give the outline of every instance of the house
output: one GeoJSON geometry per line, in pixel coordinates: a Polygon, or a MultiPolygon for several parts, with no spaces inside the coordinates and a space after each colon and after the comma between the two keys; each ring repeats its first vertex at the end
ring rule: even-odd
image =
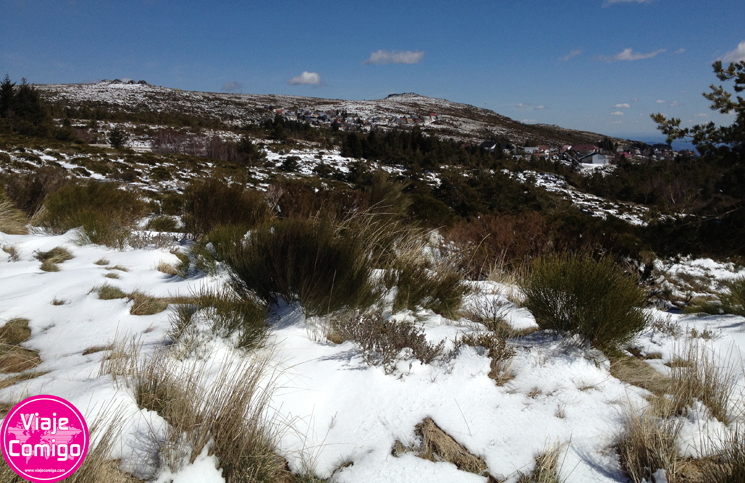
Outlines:
{"type": "Polygon", "coordinates": [[[605,165],[610,164],[610,160],[604,155],[596,153],[592,153],[594,154],[589,154],[580,158],[579,162],[583,164],[596,165],[605,165]]]}
{"type": "Polygon", "coordinates": [[[594,145],[583,144],[579,145],[573,145],[570,149],[578,154],[578,155],[583,156],[600,152],[600,148],[594,145]]]}

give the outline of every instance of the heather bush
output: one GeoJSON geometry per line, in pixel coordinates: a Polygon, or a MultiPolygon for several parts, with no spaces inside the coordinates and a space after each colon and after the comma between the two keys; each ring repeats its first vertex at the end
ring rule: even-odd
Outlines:
{"type": "Polygon", "coordinates": [[[59,233],[73,228],[82,227],[82,241],[121,248],[125,245],[136,225],[137,220],[145,214],[146,204],[139,199],[138,195],[130,190],[121,190],[116,184],[110,183],[87,182],[89,183],[64,186],[47,198],[44,204],[46,211],[44,218],[45,224],[59,233]]]}
{"type": "Polygon", "coordinates": [[[573,255],[565,254],[544,256],[535,260],[531,265],[531,273],[527,278],[523,289],[525,296],[525,305],[534,316],[539,328],[570,332],[603,349],[611,349],[629,341],[636,334],[645,328],[650,318],[642,309],[646,296],[634,277],[630,276],[609,258],[596,260],[588,255],[573,255]]]}
{"type": "Polygon", "coordinates": [[[298,302],[307,315],[322,315],[339,310],[367,307],[376,299],[376,292],[370,278],[373,267],[365,241],[357,230],[345,229],[327,221],[285,219],[277,222],[270,227],[262,227],[252,231],[248,240],[235,244],[228,257],[234,287],[242,294],[254,293],[266,302],[277,303],[280,298],[289,303],[298,302]]]}

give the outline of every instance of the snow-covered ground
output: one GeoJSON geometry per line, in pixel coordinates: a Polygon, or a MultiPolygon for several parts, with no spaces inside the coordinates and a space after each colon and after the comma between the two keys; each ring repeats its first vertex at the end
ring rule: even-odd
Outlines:
{"type": "MultiPolygon", "coordinates": [[[[648,392],[612,377],[607,359],[596,350],[569,344],[558,335],[541,332],[510,341],[516,352],[508,370],[515,376],[500,387],[488,377],[491,362],[484,349],[465,346],[427,365],[402,357],[391,375],[381,367],[367,366],[354,342],[330,343],[323,335],[323,320],[307,319],[293,307],[277,308],[271,318],[272,332],[265,348],[250,356],[233,348],[230,341],[212,336],[202,350],[189,352],[180,362],[187,365],[197,357],[212,365],[247,357],[268,357],[274,375],[270,417],[280,428],[279,450],[293,471],[313,471],[317,476],[339,482],[485,482],[487,477],[458,470],[451,462],[424,460],[409,452],[395,457],[392,452],[397,441],[408,447],[418,443],[414,427],[428,417],[471,453],[484,459],[492,476],[514,482],[521,472],[530,472],[538,453],[557,443],[563,445],[560,474],[567,482],[626,482],[612,445],[627,404],[643,406],[648,392]]],[[[147,434],[166,424],[157,414],[137,408],[131,388],[114,382],[110,375],[100,375],[99,367],[109,351],[84,352],[135,336],[142,343],[141,358],[169,344],[170,310],[147,316],[131,315],[131,302],[126,299],[100,300],[93,288],[107,282],[126,292],[138,291],[161,297],[186,296],[203,287],[220,287],[223,277],[199,274],[186,280],[157,271],[160,261],[176,265],[179,259],[167,249],[112,250],[104,247],[75,245],[75,231],[62,235],[35,234],[11,236],[0,233],[0,245],[16,248],[20,260],[12,262],[10,254],[0,250],[0,327],[13,318],[28,318],[32,336],[24,345],[39,352],[42,365],[30,370],[44,374],[0,390],[0,402],[13,403],[31,394],[52,394],[68,399],[92,420],[102,408],[112,404],[120,409],[125,429],[114,456],[122,459],[122,468],[146,479],[166,481],[173,476],[153,466],[147,434]],[[34,253],[61,246],[71,251],[73,258],[59,265],[59,272],[43,272],[34,253]],[[106,278],[113,272],[120,278],[106,278]]],[[[641,335],[635,343],[646,354],[659,354],[647,362],[664,374],[684,339],[704,332],[715,336],[699,340],[723,357],[740,362],[745,345],[744,318],[732,316],[687,316],[651,311],[662,322],[641,335]],[[679,327],[678,332],[660,330],[664,325],[679,327]]],[[[479,329],[466,319],[448,320],[429,312],[407,317],[423,327],[430,342],[446,341],[446,352],[452,351],[454,338],[479,329]]],[[[506,319],[518,329],[536,325],[529,312],[507,301],[499,285],[481,281],[467,304],[491,299],[504,305],[506,319]]],[[[720,430],[723,426],[699,407],[684,418],[684,452],[696,454],[702,432],[720,430]]],[[[205,454],[176,474],[176,482],[222,482],[220,472],[215,470],[216,458],[205,454]]],[[[691,262],[680,270],[697,268],[727,277],[733,271],[712,261],[691,262]]],[[[745,384],[741,371],[737,372],[739,389],[745,384]]]]}

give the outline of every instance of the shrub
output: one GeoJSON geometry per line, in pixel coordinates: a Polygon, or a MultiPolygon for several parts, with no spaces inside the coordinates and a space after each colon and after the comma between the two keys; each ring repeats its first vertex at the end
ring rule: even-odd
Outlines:
{"type": "Polygon", "coordinates": [[[288,219],[279,221],[272,226],[260,228],[251,232],[250,240],[236,245],[227,259],[232,271],[233,286],[242,294],[254,293],[266,302],[277,303],[280,297],[289,303],[297,302],[307,315],[321,315],[340,310],[366,307],[373,303],[377,294],[370,280],[373,266],[368,253],[366,243],[355,230],[346,230],[327,221],[299,220],[288,219]]]}
{"type": "Polygon", "coordinates": [[[444,341],[436,345],[430,344],[427,340],[423,329],[412,324],[385,319],[379,309],[355,314],[343,314],[331,319],[331,330],[345,340],[352,340],[359,344],[362,357],[368,365],[381,365],[388,375],[395,370],[396,361],[401,351],[406,348],[411,349],[411,354],[423,364],[430,363],[443,353],[444,341]]]}
{"type": "Polygon", "coordinates": [[[90,183],[65,186],[47,198],[44,205],[47,210],[44,221],[55,231],[63,231],[83,226],[83,241],[121,248],[125,245],[138,219],[144,214],[146,206],[134,192],[121,190],[115,184],[90,182],[90,183]]]}
{"type": "Polygon", "coordinates": [[[641,309],[646,296],[633,277],[629,276],[608,257],[597,261],[587,255],[564,255],[547,255],[531,263],[531,272],[523,289],[525,296],[525,306],[532,312],[540,329],[567,331],[580,337],[603,349],[612,349],[627,342],[647,326],[650,317],[641,309]]]}
{"type": "Polygon", "coordinates": [[[241,226],[247,230],[270,220],[272,216],[269,206],[261,193],[257,191],[246,190],[243,186],[236,184],[229,185],[224,181],[215,179],[204,181],[196,182],[188,187],[184,194],[184,209],[183,221],[186,232],[196,236],[206,235],[215,227],[219,225],[228,225],[241,226]]]}
{"type": "Polygon", "coordinates": [[[45,198],[65,184],[70,182],[65,178],[66,174],[65,169],[49,166],[45,166],[26,174],[14,173],[10,176],[4,176],[0,179],[6,194],[14,204],[28,215],[32,216],[40,209],[45,198]]]}

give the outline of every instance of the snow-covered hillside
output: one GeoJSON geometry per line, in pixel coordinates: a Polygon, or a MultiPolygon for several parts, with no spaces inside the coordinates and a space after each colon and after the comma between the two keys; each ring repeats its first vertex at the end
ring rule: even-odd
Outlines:
{"type": "MultiPolygon", "coordinates": [[[[507,341],[514,353],[506,370],[509,376],[499,383],[489,377],[491,361],[484,349],[465,345],[455,349],[454,339],[485,330],[465,317],[453,321],[428,312],[395,315],[422,328],[430,342],[444,341],[444,355],[424,365],[403,351],[390,375],[383,367],[368,365],[355,342],[334,343],[326,338],[327,319],[307,318],[294,306],[276,307],[270,319],[271,334],[264,348],[250,354],[233,348],[233,341],[205,332],[192,347],[170,347],[174,366],[183,370],[204,363],[207,386],[219,375],[218,367],[248,359],[268,360],[268,372],[261,384],[272,393],[266,416],[277,431],[278,450],[295,473],[309,473],[338,482],[458,482],[517,481],[522,473],[531,473],[537,455],[553,447],[559,451],[559,473],[563,482],[626,482],[613,446],[628,406],[643,407],[650,392],[615,378],[604,354],[545,331],[507,341]],[[463,471],[448,461],[423,459],[411,450],[422,443],[417,426],[429,419],[487,467],[481,475],[463,471]]],[[[164,273],[162,266],[180,263],[169,247],[116,251],[100,246],[76,245],[76,231],[54,236],[40,232],[27,235],[0,235],[0,245],[14,249],[0,252],[0,329],[11,320],[26,319],[32,335],[22,346],[37,351],[42,363],[20,374],[5,374],[0,381],[0,402],[10,405],[31,394],[53,394],[70,400],[92,421],[104,407],[116,407],[123,427],[112,457],[121,460],[121,468],[144,480],[222,483],[217,457],[206,452],[174,472],[159,466],[153,451],[167,424],[158,414],[138,407],[132,385],[101,370],[102,362],[133,338],[138,342],[140,360],[169,349],[173,306],[154,315],[132,315],[134,301],[125,297],[103,300],[99,288],[106,283],[128,294],[136,292],[173,301],[206,288],[219,288],[226,279],[193,272],[188,279],[164,273]],[[59,264],[56,272],[41,271],[36,255],[59,246],[67,249],[73,257],[59,264]]],[[[733,316],[683,316],[649,309],[656,322],[633,343],[658,373],[668,375],[685,342],[693,338],[716,353],[720,364],[741,360],[745,344],[742,328],[745,319],[733,316]]],[[[489,282],[477,282],[464,307],[497,306],[512,326],[524,330],[536,326],[532,315],[505,296],[516,288],[489,282]]],[[[680,417],[683,455],[699,456],[705,436],[727,429],[700,404],[680,417]]],[[[706,261],[668,267],[676,274],[702,266],[713,280],[734,277],[735,268],[706,261]]],[[[738,394],[745,381],[737,365],[738,394]]],[[[171,248],[178,250],[189,248],[175,244],[171,248]]]]}

